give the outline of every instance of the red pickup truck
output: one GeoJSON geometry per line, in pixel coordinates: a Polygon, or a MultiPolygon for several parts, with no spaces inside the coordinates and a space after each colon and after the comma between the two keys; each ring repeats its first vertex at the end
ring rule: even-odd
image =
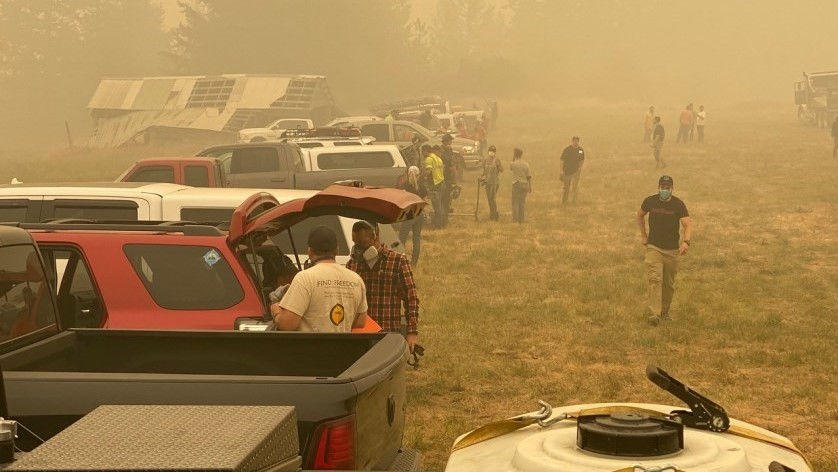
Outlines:
{"type": "MultiPolygon", "coordinates": [[[[281,205],[268,193],[255,193],[234,212],[227,233],[214,226],[176,223],[138,222],[107,224],[70,220],[44,224],[24,224],[40,247],[47,265],[56,279],[59,314],[65,327],[97,327],[131,329],[233,329],[239,317],[262,318],[268,313],[267,295],[273,288],[263,275],[264,261],[281,256],[278,246],[262,244],[268,239],[290,238],[290,227],[310,217],[329,214],[392,223],[412,218],[420,213],[425,203],[413,194],[395,189],[368,189],[334,185],[309,198],[294,200],[281,205]]],[[[371,325],[360,330],[375,330],[375,325],[371,325]]]]}

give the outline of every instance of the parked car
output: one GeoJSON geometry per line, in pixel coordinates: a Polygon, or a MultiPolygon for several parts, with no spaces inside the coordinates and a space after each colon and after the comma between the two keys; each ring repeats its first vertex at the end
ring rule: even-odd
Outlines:
{"type": "MultiPolygon", "coordinates": [[[[377,144],[395,144],[401,149],[411,145],[413,136],[419,136],[422,141],[431,144],[441,144],[441,137],[418,124],[410,121],[400,120],[385,120],[383,121],[349,121],[345,125],[359,127],[362,135],[374,137],[377,144]]],[[[479,142],[455,136],[452,145],[454,151],[461,154],[466,166],[470,168],[476,168],[480,166],[483,158],[480,153],[479,142]]]]}
{"type": "Polygon", "coordinates": [[[28,452],[101,405],[282,405],[295,406],[300,455],[305,469],[374,470],[417,470],[419,461],[418,452],[402,448],[406,405],[405,372],[407,345],[402,335],[391,333],[349,334],[215,331],[165,331],[76,329],[64,330],[58,315],[61,303],[50,289],[45,274],[50,273],[30,235],[24,229],[0,226],[0,295],[5,301],[0,307],[0,359],[5,387],[0,403],[2,417],[20,422],[15,446],[28,452]]]}
{"type": "MultiPolygon", "coordinates": [[[[186,221],[200,223],[229,222],[235,209],[258,190],[253,189],[211,188],[196,188],[164,183],[73,183],[56,185],[23,184],[19,185],[0,185],[0,222],[21,222],[34,223],[59,219],[99,221],[186,221]]],[[[291,235],[298,241],[304,241],[309,230],[322,224],[335,230],[339,240],[338,261],[346,263],[352,243],[351,227],[357,220],[336,215],[324,215],[308,218],[291,227],[291,235]]],[[[280,203],[286,203],[295,199],[308,198],[316,194],[314,190],[263,189],[280,203]]],[[[403,250],[396,233],[391,225],[383,223],[380,227],[380,240],[397,251],[403,250]]],[[[303,244],[293,249],[285,239],[276,241],[287,255],[305,257],[306,249],[303,244]]]]}
{"type": "Polygon", "coordinates": [[[284,131],[291,129],[309,129],[314,127],[313,121],[309,119],[293,118],[283,118],[274,121],[262,128],[248,128],[240,130],[237,134],[237,142],[241,143],[258,142],[264,142],[278,139],[284,131]]]}

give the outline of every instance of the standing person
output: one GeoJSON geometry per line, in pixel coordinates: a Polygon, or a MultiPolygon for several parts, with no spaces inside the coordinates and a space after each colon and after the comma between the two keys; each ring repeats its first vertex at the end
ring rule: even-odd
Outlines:
{"type": "Polygon", "coordinates": [[[834,143],[833,154],[834,158],[838,157],[838,116],[837,114],[833,123],[831,132],[834,143]]]}
{"type": "Polygon", "coordinates": [[[485,152],[488,140],[488,136],[487,123],[484,116],[482,116],[477,122],[475,126],[474,134],[474,138],[479,144],[479,152],[481,157],[485,157],[485,152]]]}
{"type": "Polygon", "coordinates": [[[644,123],[644,133],[643,142],[647,143],[651,142],[651,136],[655,125],[654,121],[655,115],[655,106],[650,106],[648,111],[645,116],[644,123]]]}
{"type": "Polygon", "coordinates": [[[428,182],[428,190],[434,212],[434,227],[439,228],[443,228],[447,223],[447,211],[443,209],[442,200],[442,195],[444,180],[444,164],[440,157],[433,152],[430,145],[426,144],[422,146],[422,150],[425,157],[424,164],[426,182],[428,182]]]}
{"type": "Polygon", "coordinates": [[[510,170],[513,179],[512,188],[512,220],[516,223],[525,223],[525,206],[527,194],[532,191],[531,182],[532,178],[529,164],[522,159],[523,151],[516,147],[513,152],[513,159],[510,165],[510,170]]]}
{"type": "Polygon", "coordinates": [[[486,195],[489,208],[489,219],[493,221],[499,221],[499,214],[497,210],[496,197],[499,186],[499,174],[503,172],[503,168],[502,161],[496,155],[496,147],[492,145],[488,147],[488,156],[483,163],[483,174],[480,179],[485,186],[486,195]]]}
{"type": "Polygon", "coordinates": [[[352,228],[353,246],[347,268],[358,274],[365,283],[369,305],[369,315],[387,332],[401,332],[405,337],[412,353],[418,336],[419,301],[418,294],[412,271],[406,256],[391,250],[385,245],[379,242],[377,225],[366,221],[357,221],[352,228]]]}
{"type": "Polygon", "coordinates": [[[579,145],[581,139],[577,136],[573,136],[570,145],[565,148],[561,156],[562,166],[562,170],[560,174],[560,179],[563,183],[563,187],[562,204],[565,205],[568,199],[568,196],[572,189],[571,199],[574,204],[577,200],[578,192],[578,185],[585,157],[585,151],[579,145]]]}
{"type": "Polygon", "coordinates": [[[310,268],[296,274],[280,302],[271,304],[271,314],[278,330],[287,331],[338,332],[350,332],[353,327],[361,327],[365,324],[368,310],[366,288],[362,279],[358,274],[335,262],[338,248],[337,237],[333,230],[325,226],[319,226],[311,231],[308,238],[308,256],[314,265],[310,268]]]}
{"type": "Polygon", "coordinates": [[[457,180],[457,160],[452,146],[453,136],[449,134],[445,134],[441,139],[442,143],[441,152],[439,156],[442,160],[444,166],[443,168],[444,180],[442,192],[442,203],[446,212],[450,212],[454,211],[451,207],[453,187],[457,180]]]}
{"type": "Polygon", "coordinates": [[[662,154],[662,149],[665,137],[665,127],[660,123],[661,119],[659,116],[654,119],[653,142],[652,146],[653,150],[653,154],[656,162],[656,168],[662,167],[666,167],[666,164],[663,159],[662,154]]]}
{"type": "Polygon", "coordinates": [[[679,130],[676,139],[676,143],[687,143],[693,122],[693,105],[689,103],[679,116],[679,130]]]}
{"type": "MultiPolygon", "coordinates": [[[[399,231],[400,240],[403,245],[406,244],[408,235],[412,232],[412,247],[411,266],[416,267],[420,254],[421,236],[421,232],[424,222],[424,215],[419,215],[411,220],[402,222],[399,231]]],[[[428,193],[420,177],[420,172],[418,167],[410,166],[407,172],[408,177],[402,189],[415,194],[424,200],[428,193]]]]}
{"type": "Polygon", "coordinates": [[[705,109],[703,105],[700,105],[698,113],[696,115],[696,128],[698,136],[698,143],[704,143],[704,130],[706,115],[705,109]]]}
{"type": "Polygon", "coordinates": [[[661,320],[670,320],[670,308],[674,293],[674,286],[678,267],[679,257],[685,255],[690,247],[691,225],[688,211],[683,201],[672,195],[674,183],[670,176],[664,175],[659,180],[658,193],[647,197],[642,203],[637,215],[637,219],[641,237],[641,242],[646,248],[645,261],[649,286],[648,295],[649,323],[656,326],[661,320]],[[683,226],[683,240],[679,243],[680,236],[679,231],[683,226]],[[648,234],[646,228],[646,214],[649,215],[648,234]]]}

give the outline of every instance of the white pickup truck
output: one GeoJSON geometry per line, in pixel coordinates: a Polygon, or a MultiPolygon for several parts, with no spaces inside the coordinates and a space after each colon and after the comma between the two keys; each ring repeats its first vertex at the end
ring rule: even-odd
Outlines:
{"type": "Polygon", "coordinates": [[[240,130],[237,135],[237,143],[262,142],[272,140],[278,140],[283,132],[289,129],[310,129],[314,127],[314,123],[310,119],[294,118],[283,118],[274,121],[262,128],[248,128],[240,130]]]}

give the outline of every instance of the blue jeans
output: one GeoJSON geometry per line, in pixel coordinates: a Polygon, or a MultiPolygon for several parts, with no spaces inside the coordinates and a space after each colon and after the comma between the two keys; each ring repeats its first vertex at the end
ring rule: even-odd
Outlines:
{"type": "Polygon", "coordinates": [[[525,204],[529,186],[527,183],[521,183],[519,182],[512,185],[512,221],[518,223],[523,223],[525,220],[525,204]]]}
{"type": "Polygon", "coordinates": [[[424,215],[420,215],[413,219],[402,222],[399,232],[400,241],[404,247],[406,243],[408,235],[412,232],[412,248],[411,265],[415,267],[418,262],[420,253],[421,239],[421,233],[424,222],[424,215]]]}

